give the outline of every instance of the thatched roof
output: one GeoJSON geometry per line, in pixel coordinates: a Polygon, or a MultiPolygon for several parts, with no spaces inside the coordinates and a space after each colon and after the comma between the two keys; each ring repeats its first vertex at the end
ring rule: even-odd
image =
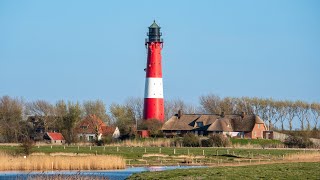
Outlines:
{"type": "Polygon", "coordinates": [[[255,124],[265,124],[258,116],[254,115],[226,115],[222,116],[218,115],[200,114],[184,114],[179,117],[176,115],[172,117],[163,125],[162,130],[194,130],[198,129],[197,124],[198,122],[202,122],[207,131],[222,131],[233,132],[252,131],[255,124]]]}
{"type": "Polygon", "coordinates": [[[197,115],[189,115],[185,114],[187,115],[183,115],[179,118],[178,116],[174,116],[171,118],[163,125],[162,130],[192,130],[194,127],[195,121],[201,116],[197,115]]]}

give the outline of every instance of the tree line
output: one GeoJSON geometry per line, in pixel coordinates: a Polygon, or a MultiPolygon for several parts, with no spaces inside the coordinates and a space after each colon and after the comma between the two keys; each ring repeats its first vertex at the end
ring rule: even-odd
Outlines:
{"type": "MultiPolygon", "coordinates": [[[[55,103],[51,103],[44,100],[39,100],[27,102],[20,98],[5,96],[0,97],[0,141],[5,142],[17,142],[33,133],[34,129],[31,128],[27,120],[29,116],[37,116],[42,118],[45,131],[57,131],[63,134],[68,144],[76,141],[76,135],[74,130],[78,122],[88,115],[94,114],[109,125],[119,128],[120,132],[123,137],[134,137],[137,129],[141,129],[148,128],[154,130],[162,124],[154,123],[145,123],[143,120],[143,98],[128,98],[123,104],[113,103],[108,107],[100,100],[94,100],[84,101],[83,103],[60,100],[55,103]]],[[[279,129],[285,130],[288,125],[289,130],[293,130],[293,123],[294,119],[299,119],[301,130],[319,129],[320,107],[320,103],[309,103],[302,101],[275,100],[271,98],[229,97],[222,98],[213,94],[209,94],[199,97],[199,105],[189,104],[180,99],[168,100],[165,101],[165,119],[168,119],[180,110],[187,114],[222,114],[240,114],[243,112],[247,114],[255,114],[261,117],[266,123],[271,130],[276,128],[277,124],[280,125],[279,129]]]]}

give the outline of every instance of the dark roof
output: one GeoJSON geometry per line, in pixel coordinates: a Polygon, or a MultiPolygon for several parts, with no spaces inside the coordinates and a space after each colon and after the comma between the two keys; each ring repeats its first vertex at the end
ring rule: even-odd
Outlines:
{"type": "Polygon", "coordinates": [[[155,19],[154,21],[150,27],[148,28],[161,28],[156,24],[155,19]]]}
{"type": "Polygon", "coordinates": [[[237,115],[226,115],[222,116],[213,114],[214,115],[206,114],[183,114],[179,119],[177,115],[172,117],[163,125],[162,130],[196,130],[200,127],[197,127],[197,122],[203,122],[203,126],[205,126],[207,131],[222,131],[233,132],[252,131],[255,124],[265,124],[258,116],[254,115],[243,115],[245,116],[237,115]]]}
{"type": "Polygon", "coordinates": [[[64,140],[64,138],[62,134],[61,133],[51,132],[47,132],[48,137],[52,140],[64,140]]]}

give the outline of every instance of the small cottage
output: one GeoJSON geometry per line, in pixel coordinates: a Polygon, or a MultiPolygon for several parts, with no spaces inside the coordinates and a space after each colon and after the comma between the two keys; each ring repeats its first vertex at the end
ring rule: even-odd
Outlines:
{"type": "Polygon", "coordinates": [[[43,140],[44,138],[45,142],[53,144],[64,144],[65,142],[65,140],[62,134],[61,133],[51,132],[46,132],[44,135],[43,140]]]}

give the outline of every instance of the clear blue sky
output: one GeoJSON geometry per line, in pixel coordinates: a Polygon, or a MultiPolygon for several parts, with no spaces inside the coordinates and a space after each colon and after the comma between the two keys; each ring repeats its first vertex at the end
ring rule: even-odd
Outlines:
{"type": "Polygon", "coordinates": [[[320,1],[316,0],[283,1],[275,0],[255,1],[213,1],[94,1],[26,1],[0,0],[0,96],[6,95],[33,100],[41,99],[53,102],[61,99],[77,101],[101,99],[108,105],[113,102],[122,103],[127,97],[143,97],[145,76],[146,52],[144,45],[147,29],[154,19],[161,26],[164,40],[163,58],[164,94],[167,99],[180,98],[189,103],[198,104],[198,96],[214,93],[223,97],[228,96],[271,97],[276,99],[303,100],[311,102],[320,100],[320,1]]]}

